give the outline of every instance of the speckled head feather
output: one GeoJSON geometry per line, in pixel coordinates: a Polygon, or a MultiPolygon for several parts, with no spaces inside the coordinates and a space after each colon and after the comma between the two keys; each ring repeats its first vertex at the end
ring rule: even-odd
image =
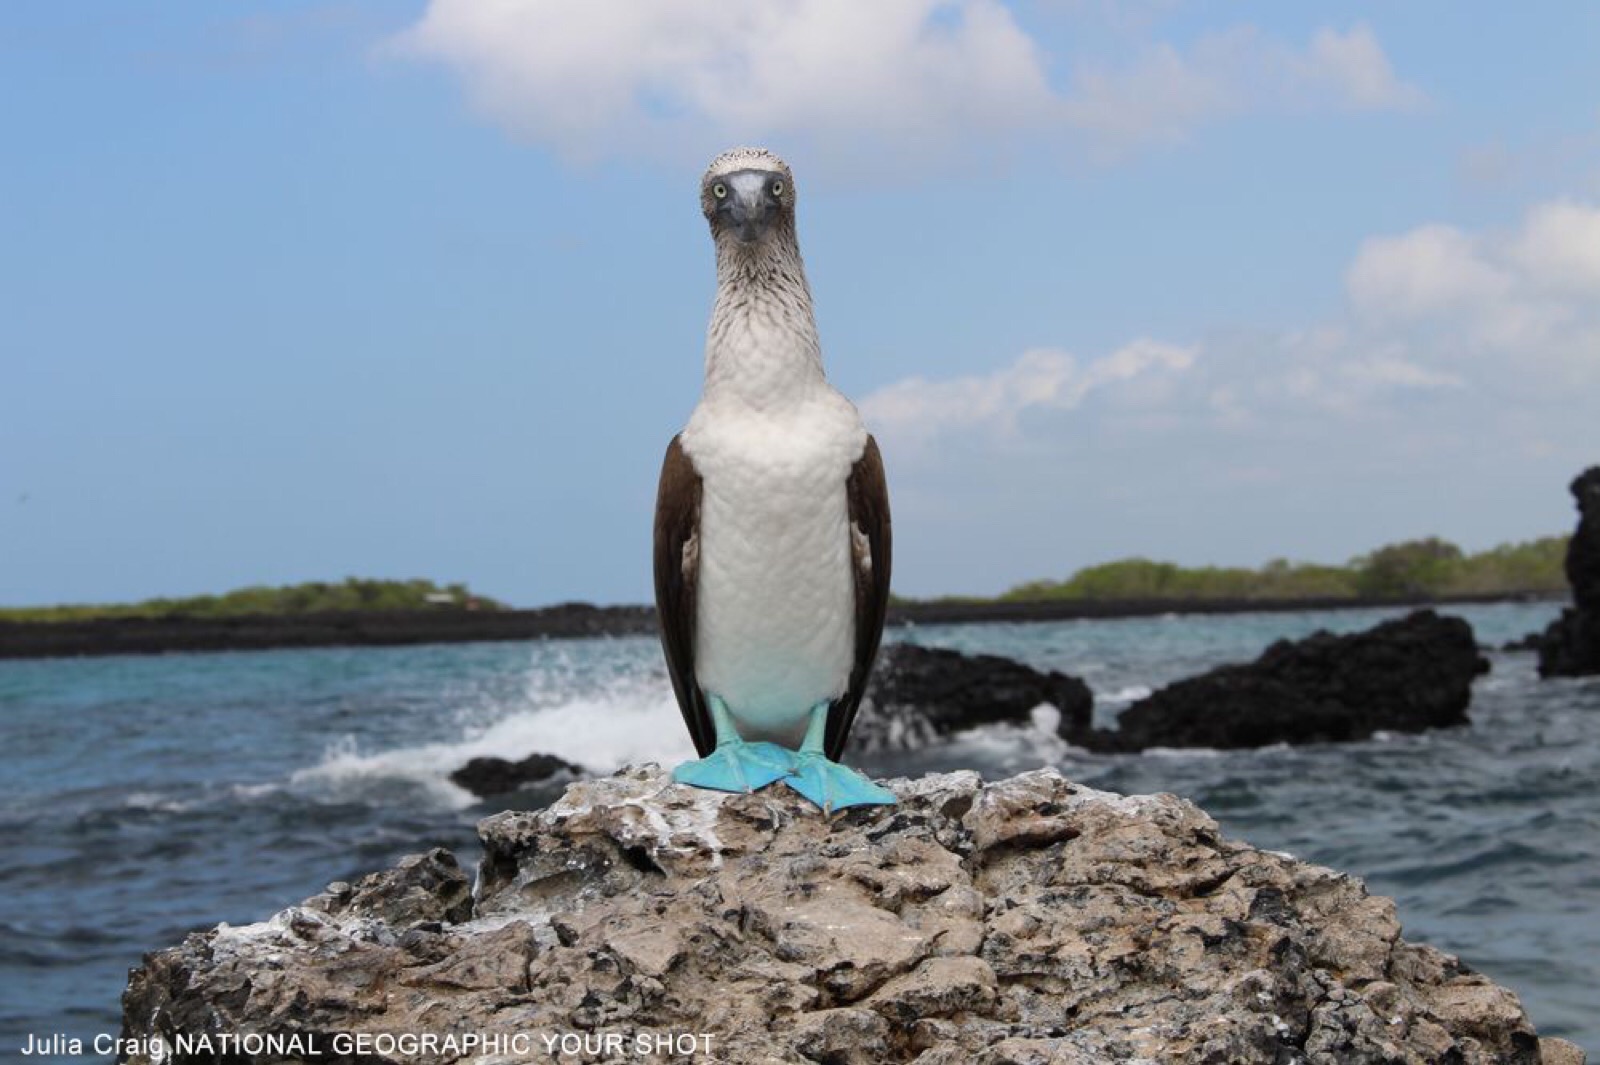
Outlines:
{"type": "Polygon", "coordinates": [[[712,191],[716,180],[741,171],[762,171],[781,177],[783,192],[779,200],[792,215],[796,200],[795,186],[791,170],[781,158],[766,149],[757,147],[738,147],[724,152],[713,160],[702,177],[701,198],[703,212],[710,218],[716,206],[712,191]]]}
{"type": "Polygon", "coordinates": [[[703,182],[740,170],[749,169],[765,170],[782,175],[786,183],[792,184],[793,178],[789,167],[783,160],[767,149],[756,147],[737,147],[724,152],[712,161],[704,175],[703,182]]]}

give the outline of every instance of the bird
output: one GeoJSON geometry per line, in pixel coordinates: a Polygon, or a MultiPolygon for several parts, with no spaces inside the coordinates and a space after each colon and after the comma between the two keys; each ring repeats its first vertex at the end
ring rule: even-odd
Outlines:
{"type": "Polygon", "coordinates": [[[889,502],[881,452],[854,405],[825,377],[812,300],[796,236],[796,188],[789,166],[767,149],[745,147],[718,154],[703,175],[699,199],[715,245],[717,288],[708,328],[702,395],[684,427],[668,445],[660,476],[655,514],[653,565],[661,639],[675,696],[700,758],[674,768],[677,782],[731,793],[751,791],[782,781],[828,813],[851,806],[894,804],[894,793],[839,763],[881,639],[889,596],[892,542],[889,502]]]}

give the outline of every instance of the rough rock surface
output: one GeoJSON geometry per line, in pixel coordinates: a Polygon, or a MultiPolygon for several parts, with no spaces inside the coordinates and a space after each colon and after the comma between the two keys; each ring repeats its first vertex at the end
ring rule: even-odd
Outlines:
{"type": "Polygon", "coordinates": [[[1546,629],[1539,641],[1540,673],[1544,676],[1568,676],[1600,673],[1600,465],[1586,471],[1569,486],[1580,510],[1580,521],[1569,543],[1565,563],[1566,575],[1572,590],[1574,604],[1546,629]]]}
{"type": "Polygon", "coordinates": [[[479,757],[471,759],[463,766],[450,774],[449,780],[480,798],[511,793],[532,785],[544,784],[558,779],[564,782],[584,775],[582,768],[553,755],[535,753],[515,762],[496,757],[479,757]]]}
{"type": "Polygon", "coordinates": [[[1278,641],[1251,664],[1225,666],[1175,683],[1130,706],[1119,716],[1117,733],[1097,732],[1090,743],[1099,749],[1138,750],[1153,746],[1234,748],[1273,744],[1363,740],[1380,730],[1408,732],[1467,724],[1473,678],[1489,669],[1467,621],[1425,610],[1343,637],[1320,631],[1301,641],[1278,641]]]}
{"type": "Polygon", "coordinates": [[[1074,743],[1089,731],[1093,705],[1093,694],[1082,680],[1059,672],[1040,672],[1014,660],[994,655],[968,655],[954,650],[899,643],[884,646],[850,737],[851,750],[906,749],[920,747],[940,737],[982,725],[997,723],[1029,725],[1033,709],[1047,703],[1059,711],[1058,733],[1074,743]]]}
{"type": "MultiPolygon", "coordinates": [[[[502,812],[479,825],[486,851],[474,893],[450,854],[435,850],[247,927],[220,926],[146,958],[124,994],[124,1038],[140,1041],[245,1031],[336,1047],[336,1033],[435,1033],[588,1039],[590,1048],[554,1060],[1016,1065],[1090,1063],[1538,1063],[1542,1047],[1515,996],[1435,949],[1402,941],[1394,906],[1349,876],[1224,838],[1202,810],[1168,795],[1126,797],[1090,790],[1046,769],[985,786],[970,772],[891,782],[900,806],[856,809],[827,820],[782,787],[738,797],[682,788],[651,765],[572,785],[558,804],[539,813],[502,812]],[[690,1052],[635,1056],[638,1036],[699,1035],[690,1052]]],[[[374,1056],[364,1061],[548,1060],[536,1042],[531,1053],[374,1056]]],[[[1550,1060],[1581,1060],[1581,1051],[1550,1040],[1550,1060]]]]}

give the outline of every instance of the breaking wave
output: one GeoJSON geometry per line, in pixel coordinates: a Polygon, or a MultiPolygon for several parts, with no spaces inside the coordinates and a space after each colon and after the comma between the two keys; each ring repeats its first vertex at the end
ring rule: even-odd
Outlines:
{"type": "Polygon", "coordinates": [[[669,687],[634,679],[548,705],[508,707],[486,721],[465,724],[454,738],[379,749],[366,748],[355,736],[342,736],[327,746],[317,764],[295,771],[289,779],[292,788],[344,800],[371,797],[399,784],[421,792],[438,805],[462,809],[478,802],[472,794],[449,781],[449,775],[475,757],[497,757],[515,761],[536,753],[555,755],[596,774],[607,774],[626,764],[652,761],[671,764],[696,755],[669,687]]]}

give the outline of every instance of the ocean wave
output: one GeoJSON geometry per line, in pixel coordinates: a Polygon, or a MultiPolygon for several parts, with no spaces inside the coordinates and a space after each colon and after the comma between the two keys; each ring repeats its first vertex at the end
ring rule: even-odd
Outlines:
{"type": "Polygon", "coordinates": [[[399,785],[419,791],[436,805],[459,810],[477,803],[475,796],[449,781],[449,774],[475,757],[497,757],[515,761],[534,753],[553,754],[597,774],[609,773],[627,764],[654,761],[669,764],[695,757],[695,751],[670,690],[663,685],[631,681],[550,705],[511,708],[486,723],[465,726],[455,738],[381,750],[364,750],[353,737],[345,736],[327,747],[318,763],[291,774],[290,787],[345,799],[366,797],[399,785]]]}
{"type": "MultiPolygon", "coordinates": [[[[1206,747],[1175,747],[1153,746],[1145,749],[1141,752],[1144,756],[1155,759],[1182,760],[1215,759],[1224,757],[1228,752],[1216,748],[1206,747]]],[[[1262,750],[1290,749],[1285,743],[1258,749],[1262,750]]]]}
{"type": "Polygon", "coordinates": [[[1069,744],[1056,733],[1060,712],[1048,704],[1042,704],[1031,711],[1031,722],[1028,726],[1000,723],[983,725],[957,733],[950,740],[949,753],[957,757],[968,759],[975,768],[1011,771],[1060,764],[1083,752],[1069,744]]]}
{"type": "Polygon", "coordinates": [[[124,796],[122,800],[122,806],[127,809],[159,812],[164,813],[184,813],[194,808],[197,804],[197,800],[178,799],[156,792],[134,791],[124,796]]]}
{"type": "Polygon", "coordinates": [[[236,783],[228,786],[228,797],[241,802],[251,802],[271,796],[280,791],[283,786],[279,783],[270,781],[254,783],[236,783]]]}

